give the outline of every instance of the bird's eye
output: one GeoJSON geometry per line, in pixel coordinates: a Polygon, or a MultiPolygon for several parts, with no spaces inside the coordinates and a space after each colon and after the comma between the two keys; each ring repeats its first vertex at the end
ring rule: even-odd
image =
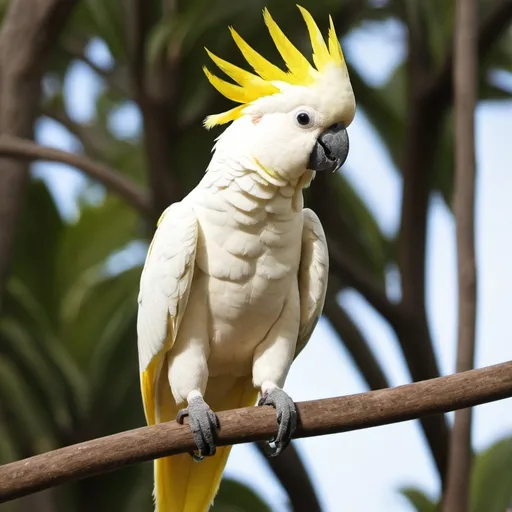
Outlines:
{"type": "Polygon", "coordinates": [[[307,112],[301,111],[296,115],[296,119],[298,124],[303,127],[308,127],[311,123],[311,118],[309,114],[307,112]]]}

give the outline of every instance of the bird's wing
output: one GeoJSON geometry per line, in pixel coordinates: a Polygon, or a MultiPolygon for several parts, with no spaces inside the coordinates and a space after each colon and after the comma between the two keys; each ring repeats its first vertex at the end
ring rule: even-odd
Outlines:
{"type": "Polygon", "coordinates": [[[137,325],[139,364],[141,376],[141,385],[146,417],[150,424],[155,423],[156,381],[166,354],[172,347],[185,311],[193,277],[198,233],[198,222],[194,211],[190,205],[182,202],[173,204],[163,213],[149,250],[141,277],[138,301],[138,312],[137,325]]]}
{"type": "Polygon", "coordinates": [[[298,275],[300,299],[300,327],[295,354],[295,358],[308,342],[315,327],[322,313],[327,289],[329,266],[329,260],[327,244],[323,228],[317,215],[310,209],[305,208],[303,212],[303,228],[301,258],[298,275]]]}

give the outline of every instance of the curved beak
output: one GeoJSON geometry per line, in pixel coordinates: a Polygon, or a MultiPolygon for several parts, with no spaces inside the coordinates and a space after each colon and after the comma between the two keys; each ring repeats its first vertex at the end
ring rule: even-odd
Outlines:
{"type": "Polygon", "coordinates": [[[349,150],[349,140],[347,132],[343,123],[336,123],[323,132],[317,140],[310,156],[307,168],[316,171],[329,171],[333,172],[339,169],[345,163],[349,150]]]}

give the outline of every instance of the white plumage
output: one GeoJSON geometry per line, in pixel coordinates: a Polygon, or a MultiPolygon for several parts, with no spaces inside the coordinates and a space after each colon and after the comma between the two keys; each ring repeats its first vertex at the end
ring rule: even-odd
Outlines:
{"type": "Polygon", "coordinates": [[[203,459],[198,465],[186,454],[155,460],[155,502],[157,512],[206,512],[215,497],[230,447],[216,447],[215,433],[219,427],[215,411],[255,405],[259,391],[262,405],[274,406],[279,426],[272,454],[277,456],[288,444],[298,424],[295,404],[282,388],[293,360],[307,343],[323,310],[328,276],[328,252],[322,225],[314,212],[303,208],[303,189],[309,186],[316,172],[336,171],[344,162],[349,151],[346,129],[355,115],[355,102],[341,48],[331,19],[327,44],[311,16],[300,7],[310,35],[316,69],[312,67],[275,24],[268,11],[263,12],[270,34],[288,69],[284,72],[251,49],[234,31],[233,38],[258,77],[209,53],[216,64],[238,85],[226,82],[205,71],[215,89],[241,105],[224,113],[210,116],[204,121],[207,127],[232,122],[215,142],[213,157],[201,182],[183,201],[165,210],[152,242],[141,278],[137,329],[143,401],[148,424],[188,416],[194,441],[203,459]]]}
{"type": "MultiPolygon", "coordinates": [[[[298,181],[285,189],[253,180],[256,171],[247,171],[243,174],[210,169],[204,179],[186,199],[169,207],[163,214],[149,251],[141,279],[138,324],[140,371],[144,371],[154,357],[163,350],[168,351],[170,363],[176,366],[188,365],[199,381],[211,376],[239,376],[252,374],[255,355],[265,361],[266,351],[256,349],[263,343],[277,343],[267,336],[277,322],[280,332],[293,335],[280,342],[284,346],[273,353],[271,369],[258,369],[253,378],[259,384],[264,377],[276,385],[282,385],[296,351],[305,345],[321,313],[326,292],[328,269],[328,253],[322,226],[313,210],[302,209],[302,191],[298,181]],[[202,345],[202,356],[206,359],[207,376],[197,374],[195,352],[190,345],[198,323],[203,324],[202,339],[193,341],[202,345]],[[179,340],[180,359],[175,361],[173,345],[179,340]],[[192,306],[189,296],[199,303],[192,306]],[[279,322],[284,309],[288,314],[279,322]],[[170,322],[171,340],[167,335],[170,322]]],[[[173,397],[179,405],[192,390],[175,384],[183,392],[173,397]]]]}

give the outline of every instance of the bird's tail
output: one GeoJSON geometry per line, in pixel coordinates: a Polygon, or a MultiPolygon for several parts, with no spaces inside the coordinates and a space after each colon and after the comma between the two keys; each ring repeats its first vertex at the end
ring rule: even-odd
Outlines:
{"type": "MultiPolygon", "coordinates": [[[[207,512],[218,490],[231,446],[217,447],[215,456],[207,457],[197,464],[187,453],[158,459],[154,461],[154,478],[155,482],[154,495],[156,512],[207,512]]],[[[207,391],[205,399],[213,411],[219,411],[255,405],[258,391],[253,388],[251,376],[237,379],[227,392],[222,394],[222,398],[209,397],[207,391]]],[[[160,422],[174,420],[178,411],[167,381],[167,372],[162,372],[161,377],[155,380],[159,383],[158,401],[156,405],[160,422]]],[[[142,387],[144,396],[146,387],[143,378],[142,387]]],[[[146,411],[148,423],[151,418],[146,411]]],[[[145,397],[144,402],[148,404],[145,397]]]]}

